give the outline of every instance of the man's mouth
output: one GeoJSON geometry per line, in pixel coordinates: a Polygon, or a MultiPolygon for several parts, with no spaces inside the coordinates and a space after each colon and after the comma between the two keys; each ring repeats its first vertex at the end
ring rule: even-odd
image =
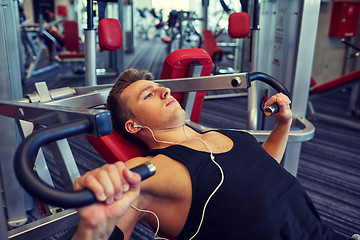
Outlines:
{"type": "Polygon", "coordinates": [[[166,107],[175,102],[176,102],[175,99],[171,99],[166,103],[166,107]]]}

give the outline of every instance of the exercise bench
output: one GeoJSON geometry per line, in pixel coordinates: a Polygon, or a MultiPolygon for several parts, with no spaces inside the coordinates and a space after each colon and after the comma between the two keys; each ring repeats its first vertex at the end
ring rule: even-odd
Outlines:
{"type": "MultiPolygon", "coordinates": [[[[222,60],[224,52],[219,46],[227,46],[217,42],[215,37],[212,31],[208,29],[204,29],[202,33],[203,33],[203,44],[204,48],[209,54],[213,60],[214,64],[213,74],[229,73],[233,73],[235,71],[224,71],[220,69],[220,63],[222,60]]],[[[229,18],[228,27],[228,33],[231,38],[236,39],[243,39],[249,36],[250,32],[250,16],[245,12],[238,12],[230,14],[229,18]]],[[[232,45],[228,45],[231,46],[238,47],[236,43],[232,45]]]]}
{"type": "Polygon", "coordinates": [[[84,61],[85,56],[84,52],[80,51],[79,34],[78,27],[78,23],[74,20],[66,20],[63,22],[64,36],[64,46],[66,51],[63,52],[57,55],[56,58],[59,62],[67,62],[84,61]]]}
{"type": "Polygon", "coordinates": [[[356,116],[356,102],[359,101],[359,94],[360,74],[360,69],[350,73],[319,85],[316,85],[316,81],[314,80],[311,81],[313,86],[310,92],[308,105],[310,117],[317,119],[321,119],[330,122],[349,127],[356,129],[360,129],[360,124],[353,121],[348,120],[337,117],[319,113],[316,112],[311,101],[320,97],[326,96],[331,94],[335,92],[348,87],[353,87],[352,91],[352,95],[350,101],[350,105],[352,105],[351,114],[356,116]]]}

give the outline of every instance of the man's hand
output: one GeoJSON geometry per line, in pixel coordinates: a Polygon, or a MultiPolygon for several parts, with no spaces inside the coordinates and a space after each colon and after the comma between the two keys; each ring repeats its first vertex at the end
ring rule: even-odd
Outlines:
{"type": "Polygon", "coordinates": [[[80,190],[86,188],[90,189],[95,194],[96,198],[99,202],[77,210],[81,218],[77,231],[72,239],[108,239],[112,232],[118,219],[124,215],[139,195],[141,179],[139,174],[129,171],[121,161],[114,164],[108,164],[94,170],[88,172],[81,177],[76,179],[74,185],[74,190],[80,190]]]}
{"type": "Polygon", "coordinates": [[[279,112],[275,114],[271,115],[276,118],[279,124],[287,124],[290,122],[291,124],[292,116],[292,112],[290,108],[291,101],[290,100],[286,95],[282,93],[278,93],[278,94],[272,96],[264,105],[264,109],[268,106],[272,105],[273,103],[277,103],[279,107],[279,112]]]}

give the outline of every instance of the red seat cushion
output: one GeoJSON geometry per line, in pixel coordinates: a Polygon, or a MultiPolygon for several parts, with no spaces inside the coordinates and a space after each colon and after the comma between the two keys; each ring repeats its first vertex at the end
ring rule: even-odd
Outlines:
{"type": "Polygon", "coordinates": [[[64,32],[64,45],[66,50],[71,52],[72,51],[76,51],[76,52],[80,51],[79,39],[78,26],[77,22],[74,20],[65,20],[63,24],[64,32]]]}
{"type": "Polygon", "coordinates": [[[109,18],[105,18],[101,20],[100,21],[98,27],[99,41],[99,45],[101,50],[115,50],[120,49],[123,43],[122,32],[122,28],[120,23],[117,19],[109,18]]]}
{"type": "Polygon", "coordinates": [[[245,38],[249,35],[250,31],[250,25],[251,23],[249,14],[245,12],[236,12],[238,13],[233,13],[229,16],[228,33],[232,38],[245,38]]]}
{"type": "Polygon", "coordinates": [[[114,130],[112,134],[100,137],[86,136],[88,141],[97,151],[103,158],[107,163],[114,163],[118,161],[122,161],[125,162],[131,158],[143,156],[146,153],[147,149],[142,148],[136,145],[130,141],[126,139],[114,130]]]}

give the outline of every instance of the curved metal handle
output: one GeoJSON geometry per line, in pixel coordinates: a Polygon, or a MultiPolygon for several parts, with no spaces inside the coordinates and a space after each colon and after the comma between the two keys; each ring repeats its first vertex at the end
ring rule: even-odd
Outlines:
{"type": "MultiPolygon", "coordinates": [[[[86,133],[91,132],[92,128],[90,122],[86,119],[79,120],[51,127],[42,129],[31,134],[20,144],[15,153],[14,165],[16,175],[20,183],[27,192],[41,201],[48,204],[65,208],[79,208],[96,202],[95,195],[90,190],[72,191],[63,191],[52,188],[40,179],[33,170],[33,168],[38,151],[40,147],[55,141],[82,133],[86,133]]],[[[139,173],[143,180],[153,175],[155,172],[154,166],[150,164],[145,164],[144,166],[131,169],[139,173]]]]}
{"type": "MultiPolygon", "coordinates": [[[[279,81],[269,75],[266,74],[261,72],[251,72],[247,74],[248,87],[249,86],[250,86],[252,81],[258,80],[267,84],[274,88],[277,92],[280,92],[284,94],[290,98],[290,93],[286,88],[286,87],[282,85],[279,81]]],[[[271,105],[267,107],[266,107],[264,111],[266,115],[270,116],[270,115],[274,114],[279,111],[279,107],[277,103],[275,103],[271,105]]]]}

